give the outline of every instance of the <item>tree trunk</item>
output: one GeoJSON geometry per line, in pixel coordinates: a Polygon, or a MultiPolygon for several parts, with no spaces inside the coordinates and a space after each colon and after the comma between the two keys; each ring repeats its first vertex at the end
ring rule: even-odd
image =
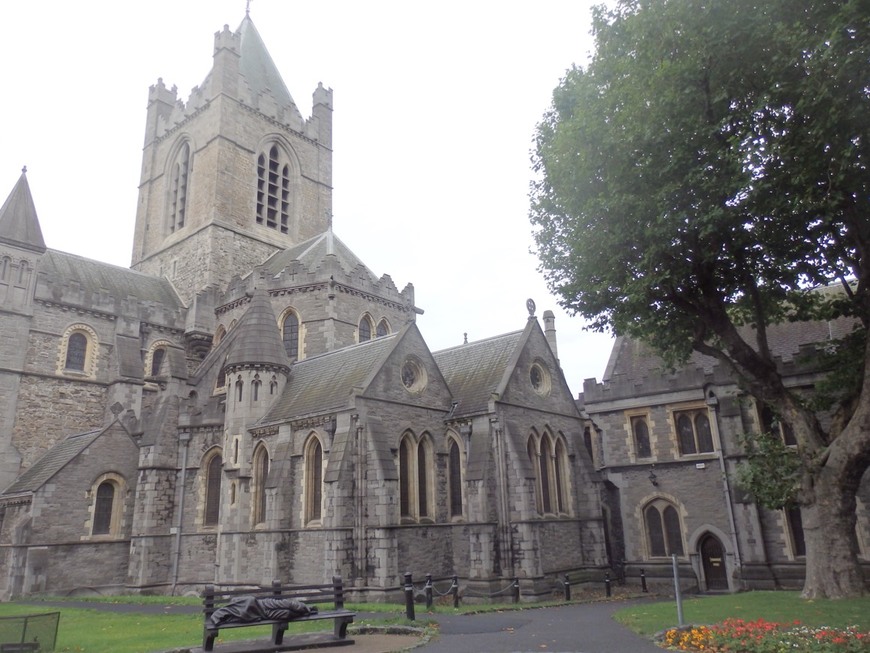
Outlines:
{"type": "Polygon", "coordinates": [[[837,472],[826,466],[814,480],[814,501],[801,507],[806,549],[806,575],[802,597],[807,599],[824,598],[835,599],[861,596],[864,592],[863,576],[858,559],[858,546],[855,528],[856,519],[854,490],[844,489],[836,476],[837,472]]]}
{"type": "MultiPolygon", "coordinates": [[[[807,460],[819,460],[819,466],[808,472],[801,496],[801,508],[806,548],[806,575],[802,597],[807,598],[824,598],[835,599],[861,596],[866,593],[862,570],[858,560],[856,498],[863,475],[870,465],[870,338],[864,351],[864,382],[854,411],[845,427],[826,448],[812,447],[813,438],[807,437],[802,441],[811,445],[802,452],[807,460]],[[815,451],[811,458],[807,451],[815,451]]],[[[799,429],[819,428],[819,422],[814,418],[797,422],[799,429]]],[[[818,436],[824,439],[820,430],[818,436]]]]}

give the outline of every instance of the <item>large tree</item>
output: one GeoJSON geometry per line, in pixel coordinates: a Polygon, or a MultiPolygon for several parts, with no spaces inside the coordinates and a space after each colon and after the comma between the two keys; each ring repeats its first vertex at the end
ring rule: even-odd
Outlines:
{"type": "Polygon", "coordinates": [[[772,408],[795,432],[800,460],[799,489],[807,548],[805,597],[847,597],[864,592],[855,531],[856,491],[870,462],[870,347],[866,334],[870,310],[870,12],[867,0],[623,0],[592,12],[596,48],[588,64],[570,69],[554,93],[552,108],[538,126],[533,161],[537,177],[531,192],[531,215],[542,272],[566,309],[587,317],[595,328],[646,341],[672,363],[684,361],[696,350],[728,366],[752,395],[772,408]],[[856,333],[838,347],[845,364],[836,367],[825,392],[809,398],[787,387],[768,345],[767,326],[785,320],[827,319],[845,315],[855,320],[856,333]],[[811,291],[835,283],[841,292],[811,291]]]}

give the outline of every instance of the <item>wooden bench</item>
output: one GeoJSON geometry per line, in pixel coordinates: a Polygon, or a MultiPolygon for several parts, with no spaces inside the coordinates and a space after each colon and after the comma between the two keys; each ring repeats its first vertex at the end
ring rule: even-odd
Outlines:
{"type": "Polygon", "coordinates": [[[344,598],[342,580],[340,576],[334,576],[331,584],[313,585],[283,585],[275,579],[270,586],[262,586],[254,588],[221,590],[212,585],[206,585],[203,594],[204,632],[203,633],[203,651],[213,651],[214,641],[221,629],[266,625],[272,625],[271,645],[281,645],[288,623],[329,619],[334,620],[332,645],[353,644],[353,640],[347,639],[347,626],[353,622],[355,613],[344,609],[344,598]],[[294,599],[318,609],[317,613],[289,620],[264,620],[249,622],[230,622],[214,625],[209,622],[213,612],[240,597],[247,597],[277,599],[294,599]],[[332,604],[330,609],[322,609],[321,605],[327,603],[332,604]]]}

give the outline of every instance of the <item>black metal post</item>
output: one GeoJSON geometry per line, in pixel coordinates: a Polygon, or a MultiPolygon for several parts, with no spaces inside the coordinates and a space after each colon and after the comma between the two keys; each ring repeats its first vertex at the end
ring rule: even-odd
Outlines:
{"type": "Polygon", "coordinates": [[[518,578],[514,577],[513,580],[513,601],[515,604],[519,602],[520,594],[520,588],[518,578]]]}
{"type": "Polygon", "coordinates": [[[426,596],[426,608],[431,610],[433,603],[433,594],[432,575],[427,573],[426,578],[425,594],[426,596]]]}
{"type": "Polygon", "coordinates": [[[605,571],[605,594],[607,598],[611,597],[611,582],[610,575],[609,571],[605,571]]]}
{"type": "Polygon", "coordinates": [[[459,601],[458,588],[459,590],[458,581],[458,576],[454,575],[452,578],[452,585],[450,589],[453,596],[453,607],[458,609],[459,605],[459,601]]]}
{"type": "Polygon", "coordinates": [[[409,571],[404,574],[404,580],[405,584],[404,589],[405,593],[406,615],[407,620],[415,620],[414,593],[412,581],[412,575],[409,571]]]}
{"type": "Polygon", "coordinates": [[[647,593],[648,593],[648,589],[646,581],[645,572],[643,568],[640,571],[641,582],[642,592],[647,593]]]}
{"type": "Polygon", "coordinates": [[[571,601],[571,590],[569,578],[567,574],[565,574],[563,583],[564,589],[564,597],[565,601],[571,601]]]}

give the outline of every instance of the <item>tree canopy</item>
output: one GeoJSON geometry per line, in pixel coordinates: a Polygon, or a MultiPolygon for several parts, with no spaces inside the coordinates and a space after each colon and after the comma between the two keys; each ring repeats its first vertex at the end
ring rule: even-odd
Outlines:
{"type": "Polygon", "coordinates": [[[735,0],[724,4],[697,0],[621,1],[613,11],[597,8],[594,21],[597,51],[589,67],[572,69],[554,93],[553,108],[538,127],[535,167],[542,177],[532,190],[532,217],[543,270],[566,307],[591,319],[595,327],[649,339],[665,353],[685,359],[694,344],[712,344],[725,334],[712,331],[711,324],[771,322],[805,304],[806,288],[836,280],[857,279],[853,302],[839,308],[857,313],[866,321],[868,217],[870,107],[868,61],[868,14],[866,3],[735,0]],[[710,320],[698,323],[698,312],[710,320]]]}
{"type": "MultiPolygon", "coordinates": [[[[870,11],[867,0],[621,0],[611,8],[599,7],[592,13],[596,50],[588,65],[572,67],[554,92],[552,106],[536,131],[530,215],[542,271],[564,308],[590,319],[593,328],[640,339],[654,346],[669,363],[683,362],[695,351],[714,357],[731,368],[753,395],[771,405],[795,427],[806,474],[818,474],[829,459],[830,445],[857,415],[857,405],[870,403],[866,381],[868,353],[866,331],[870,314],[870,11]],[[848,342],[859,354],[846,357],[853,364],[826,396],[836,399],[840,416],[834,429],[822,430],[815,408],[786,389],[767,344],[767,325],[786,320],[824,319],[851,315],[859,326],[859,335],[848,342]],[[834,283],[842,292],[810,292],[834,283]]],[[[848,474],[860,479],[870,460],[867,441],[850,439],[848,474]]]]}

